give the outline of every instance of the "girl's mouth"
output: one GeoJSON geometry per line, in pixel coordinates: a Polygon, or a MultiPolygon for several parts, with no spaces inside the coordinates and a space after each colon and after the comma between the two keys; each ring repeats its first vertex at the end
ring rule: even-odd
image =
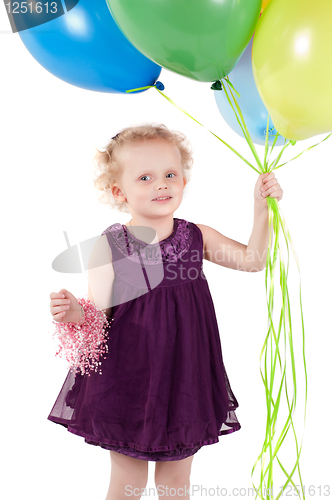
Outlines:
{"type": "Polygon", "coordinates": [[[160,197],[152,200],[153,201],[161,202],[165,202],[170,201],[168,200],[172,198],[170,197],[160,197]]]}

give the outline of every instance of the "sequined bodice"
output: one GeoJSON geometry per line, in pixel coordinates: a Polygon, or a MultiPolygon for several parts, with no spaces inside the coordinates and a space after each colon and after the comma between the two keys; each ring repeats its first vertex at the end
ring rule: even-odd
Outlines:
{"type": "Polygon", "coordinates": [[[189,248],[192,242],[193,234],[193,228],[191,223],[183,219],[174,218],[174,223],[173,230],[170,236],[154,244],[150,244],[138,239],[131,234],[124,224],[116,223],[109,227],[105,232],[109,231],[113,241],[116,246],[121,253],[126,256],[130,256],[131,260],[139,262],[142,258],[146,264],[159,264],[162,262],[177,262],[189,248]]]}

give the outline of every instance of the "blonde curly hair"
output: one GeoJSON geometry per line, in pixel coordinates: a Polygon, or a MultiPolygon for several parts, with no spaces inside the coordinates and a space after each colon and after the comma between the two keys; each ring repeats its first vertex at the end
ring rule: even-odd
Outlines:
{"type": "Polygon", "coordinates": [[[185,135],[178,131],[170,130],[163,124],[145,124],[141,125],[124,128],[114,137],[109,142],[104,151],[100,151],[95,147],[96,154],[93,159],[93,163],[95,168],[94,175],[94,186],[97,190],[97,197],[100,203],[104,203],[122,212],[130,213],[126,202],[121,202],[113,197],[110,187],[117,181],[118,177],[121,173],[121,158],[120,154],[122,146],[139,141],[158,138],[162,138],[171,144],[177,146],[181,155],[181,162],[185,179],[189,181],[191,168],[193,163],[193,151],[191,145],[185,135]]]}

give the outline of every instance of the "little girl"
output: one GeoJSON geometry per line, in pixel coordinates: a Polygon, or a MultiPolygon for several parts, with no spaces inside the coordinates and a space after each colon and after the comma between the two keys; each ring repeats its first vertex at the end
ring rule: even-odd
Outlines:
{"type": "MultiPolygon", "coordinates": [[[[137,487],[135,498],[139,498],[147,483],[148,461],[156,461],[155,480],[157,488],[176,488],[172,498],[188,498],[189,479],[194,454],[203,446],[219,442],[219,436],[235,432],[241,428],[235,412],[238,403],[230,385],[224,365],[215,310],[207,281],[202,268],[203,259],[234,269],[255,272],[264,269],[269,239],[267,195],[280,200],[283,194],[273,172],[259,175],[254,192],[255,205],[254,226],[248,245],[229,239],[208,226],[173,217],[181,202],[193,160],[190,145],[182,133],[168,130],[164,125],[143,125],[124,129],[110,140],[105,152],[98,151],[95,158],[97,167],[95,185],[101,194],[101,200],[111,204],[116,209],[130,214],[132,218],[127,224],[114,223],[102,233],[90,257],[88,299],[99,309],[103,309],[110,322],[106,329],[108,350],[101,362],[102,370],[88,375],[69,371],[48,419],[64,426],[71,432],[83,437],[88,444],[97,445],[110,451],[112,463],[110,484],[106,500],[125,499],[137,487]]],[[[73,324],[82,321],[84,311],[75,297],[63,288],[59,293],[51,293],[50,310],[56,322],[73,324]]]]}

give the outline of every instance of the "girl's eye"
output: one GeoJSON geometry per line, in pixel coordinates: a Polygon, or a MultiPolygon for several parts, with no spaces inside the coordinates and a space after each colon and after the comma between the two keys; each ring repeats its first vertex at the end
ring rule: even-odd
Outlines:
{"type": "MultiPolygon", "coordinates": [[[[150,177],[146,175],[144,176],[143,176],[139,179],[141,180],[145,178],[150,177]]],[[[168,174],[166,175],[174,175],[172,176],[176,175],[173,173],[168,174]]]]}

